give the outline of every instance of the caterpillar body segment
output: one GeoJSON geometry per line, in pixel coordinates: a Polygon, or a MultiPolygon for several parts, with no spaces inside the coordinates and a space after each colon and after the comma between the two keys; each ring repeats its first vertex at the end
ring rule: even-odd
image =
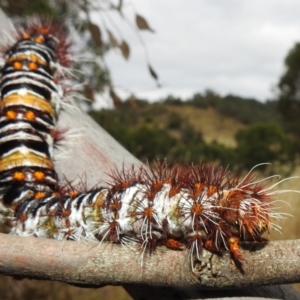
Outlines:
{"type": "Polygon", "coordinates": [[[201,257],[202,248],[215,252],[230,251],[235,259],[244,260],[239,248],[239,241],[263,241],[262,234],[269,231],[279,216],[273,212],[274,190],[265,189],[265,183],[256,183],[252,177],[246,184],[241,185],[241,181],[234,177],[229,176],[224,168],[202,163],[198,166],[192,165],[185,167],[180,167],[180,177],[185,179],[181,183],[172,177],[178,166],[170,167],[170,171],[162,174],[161,170],[167,168],[165,163],[157,163],[155,168],[142,167],[134,168],[114,176],[111,185],[104,188],[94,189],[88,192],[80,192],[72,190],[59,195],[46,195],[39,201],[29,201],[24,203],[16,212],[17,216],[14,228],[14,233],[19,235],[88,241],[97,240],[101,243],[105,241],[123,244],[140,244],[142,254],[153,252],[158,245],[165,245],[170,248],[179,250],[187,249],[192,257],[201,257]],[[220,174],[224,174],[221,179],[220,174]]]}
{"type": "Polygon", "coordinates": [[[3,50],[5,63],[1,71],[0,92],[0,201],[3,206],[13,210],[25,200],[26,204],[30,199],[39,199],[38,193],[42,192],[46,193],[55,191],[58,187],[57,177],[53,163],[53,153],[55,128],[63,95],[62,87],[58,84],[61,74],[56,72],[59,62],[57,51],[62,45],[54,34],[49,23],[36,20],[17,33],[16,41],[10,48],[3,50]]]}

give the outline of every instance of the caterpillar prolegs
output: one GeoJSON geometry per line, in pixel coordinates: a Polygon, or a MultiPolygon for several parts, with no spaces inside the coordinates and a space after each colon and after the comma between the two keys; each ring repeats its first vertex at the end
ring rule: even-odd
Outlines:
{"type": "Polygon", "coordinates": [[[189,249],[190,255],[200,259],[202,248],[215,252],[229,251],[236,260],[244,260],[239,247],[239,241],[261,241],[263,233],[276,226],[276,220],[282,217],[274,208],[279,193],[274,190],[275,185],[267,186],[268,179],[256,180],[251,170],[245,177],[240,178],[229,174],[227,168],[217,167],[210,163],[184,166],[177,164],[170,166],[165,162],[157,162],[152,166],[133,166],[129,170],[111,171],[111,182],[104,186],[86,192],[74,187],[61,187],[53,165],[53,151],[57,118],[64,101],[64,71],[70,64],[66,36],[62,34],[49,22],[41,21],[33,21],[19,31],[15,43],[4,51],[4,60],[0,85],[1,96],[0,141],[0,193],[2,218],[11,222],[11,234],[59,239],[83,240],[109,241],[126,245],[138,245],[141,249],[142,254],[154,251],[157,246],[163,245],[176,250],[189,249]]]}

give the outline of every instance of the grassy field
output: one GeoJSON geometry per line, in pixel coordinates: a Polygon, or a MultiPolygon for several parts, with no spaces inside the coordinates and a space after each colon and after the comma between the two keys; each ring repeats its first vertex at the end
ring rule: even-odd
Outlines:
{"type": "MultiPolygon", "coordinates": [[[[270,237],[271,240],[279,240],[296,239],[300,239],[300,232],[299,228],[300,224],[300,194],[293,192],[288,192],[281,195],[280,200],[281,198],[284,202],[277,205],[281,207],[279,211],[291,215],[289,216],[287,215],[285,220],[283,220],[279,223],[282,227],[281,232],[272,231],[270,237]]],[[[300,191],[300,178],[294,178],[296,179],[291,179],[284,182],[277,187],[277,189],[284,190],[300,191]]],[[[290,176],[300,176],[300,166],[290,176]]]]}
{"type": "MultiPolygon", "coordinates": [[[[285,219],[278,223],[281,227],[281,232],[273,231],[270,234],[270,240],[281,240],[300,239],[300,194],[291,192],[283,194],[280,198],[286,203],[281,203],[279,206],[281,207],[279,211],[288,214],[285,219]]],[[[278,186],[278,189],[287,190],[300,191],[300,178],[295,179],[291,179],[284,182],[278,186]]],[[[300,167],[297,167],[291,176],[300,176],[300,167]]],[[[300,293],[300,283],[291,285],[300,293]]]]}
{"type": "Polygon", "coordinates": [[[233,118],[225,117],[215,110],[211,108],[203,109],[190,106],[185,106],[183,110],[181,107],[175,106],[167,106],[169,111],[178,113],[182,118],[186,120],[198,131],[202,132],[203,138],[205,142],[209,143],[213,141],[216,141],[228,147],[236,147],[236,142],[234,137],[237,132],[246,126],[233,118]]]}

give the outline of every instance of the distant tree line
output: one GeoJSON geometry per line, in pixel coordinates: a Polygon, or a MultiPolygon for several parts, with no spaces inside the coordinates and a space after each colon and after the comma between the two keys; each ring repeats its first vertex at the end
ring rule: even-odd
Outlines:
{"type": "MultiPolygon", "coordinates": [[[[187,162],[212,161],[225,165],[229,164],[239,171],[251,168],[256,164],[263,163],[283,164],[291,169],[297,157],[296,144],[295,139],[286,132],[285,124],[277,110],[275,102],[262,103],[252,99],[246,99],[231,95],[223,97],[211,91],[207,91],[202,95],[198,94],[184,102],[180,98],[168,97],[159,103],[151,104],[144,100],[135,100],[134,108],[131,99],[123,103],[121,109],[113,110],[90,111],[91,116],[132,153],[143,161],[148,160],[167,158],[171,162],[176,161],[187,162]],[[202,133],[195,129],[188,120],[183,118],[182,115],[169,109],[170,105],[181,106],[182,111],[188,106],[194,106],[198,108],[205,108],[212,107],[223,115],[234,118],[248,126],[238,132],[235,137],[236,147],[227,147],[216,141],[207,144],[203,138],[202,133]]],[[[262,165],[261,170],[267,167],[262,165]]]]}
{"type": "Polygon", "coordinates": [[[199,108],[206,108],[211,107],[225,116],[231,117],[237,120],[246,125],[261,121],[262,122],[274,121],[281,124],[283,126],[284,124],[281,117],[280,113],[277,109],[277,101],[268,101],[264,103],[258,101],[252,98],[245,98],[230,94],[223,97],[218,94],[212,90],[206,90],[203,94],[197,93],[191,98],[183,102],[182,99],[171,96],[167,97],[163,102],[174,105],[180,105],[189,104],[199,108]]]}

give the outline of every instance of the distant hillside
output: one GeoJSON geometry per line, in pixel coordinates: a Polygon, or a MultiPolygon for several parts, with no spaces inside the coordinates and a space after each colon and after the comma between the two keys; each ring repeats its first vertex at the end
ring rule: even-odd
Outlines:
{"type": "Polygon", "coordinates": [[[236,143],[235,136],[237,132],[246,127],[240,121],[231,117],[227,117],[221,114],[215,109],[211,107],[205,108],[200,108],[192,106],[193,105],[176,106],[168,104],[165,104],[166,114],[166,120],[168,120],[165,125],[162,119],[161,123],[165,126],[164,128],[171,133],[172,125],[170,129],[170,123],[180,116],[182,122],[189,125],[197,132],[201,134],[203,139],[206,143],[210,143],[215,141],[225,146],[230,147],[235,147],[236,143]]]}
{"type": "Polygon", "coordinates": [[[202,108],[213,108],[221,114],[221,115],[231,117],[246,125],[252,124],[258,122],[268,122],[273,121],[279,123],[283,125],[281,117],[279,113],[276,108],[278,102],[270,101],[263,103],[251,98],[244,98],[233,95],[228,95],[224,97],[221,96],[212,91],[208,90],[204,94],[196,93],[192,98],[187,100],[188,101],[182,102],[180,98],[169,97],[164,100],[164,104],[165,103],[176,105],[184,105],[189,104],[195,107],[202,108]]]}
{"type": "Polygon", "coordinates": [[[176,140],[180,140],[182,129],[191,130],[200,137],[207,143],[215,141],[228,147],[233,147],[236,145],[235,138],[235,134],[241,129],[247,126],[233,117],[225,116],[212,107],[204,108],[199,108],[187,103],[176,104],[164,103],[145,104],[137,101],[137,105],[133,109],[127,102],[120,108],[113,110],[90,111],[90,115],[105,129],[118,139],[119,135],[117,128],[120,130],[119,125],[129,130],[133,130],[145,125],[150,128],[155,128],[166,133],[176,140]]]}
{"type": "Polygon", "coordinates": [[[184,161],[214,160],[224,164],[243,164],[247,166],[247,160],[249,156],[256,156],[255,160],[248,163],[258,163],[275,160],[289,160],[292,156],[288,153],[282,153],[291,149],[289,138],[283,131],[284,125],[276,108],[276,102],[261,103],[253,99],[246,99],[230,95],[222,97],[208,90],[205,95],[198,94],[184,102],[179,98],[169,97],[163,101],[150,104],[145,100],[131,99],[123,103],[119,108],[112,110],[91,111],[90,115],[105,129],[131,152],[142,160],[168,157],[169,160],[184,161]],[[251,140],[248,144],[247,139],[251,140]]]}
{"type": "Polygon", "coordinates": [[[123,122],[124,126],[131,128],[137,127],[144,123],[155,125],[162,129],[166,130],[176,137],[176,130],[185,123],[191,125],[196,131],[201,133],[204,140],[208,142],[216,141],[226,146],[233,147],[237,144],[234,137],[239,130],[244,128],[248,125],[258,122],[267,122],[274,121],[284,128],[284,124],[277,110],[275,101],[263,103],[253,99],[243,98],[231,95],[222,97],[208,90],[205,95],[195,94],[193,98],[183,101],[179,98],[169,96],[163,101],[150,104],[145,100],[141,100],[137,99],[124,102],[120,108],[113,110],[91,111],[91,116],[101,125],[109,131],[111,123],[115,121],[123,122]]]}

